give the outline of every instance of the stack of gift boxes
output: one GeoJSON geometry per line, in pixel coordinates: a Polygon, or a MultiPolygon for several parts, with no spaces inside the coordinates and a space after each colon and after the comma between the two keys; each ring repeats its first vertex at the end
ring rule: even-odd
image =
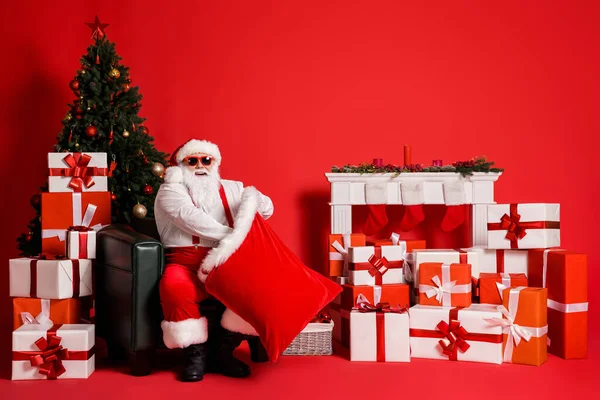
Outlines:
{"type": "Polygon", "coordinates": [[[427,249],[424,241],[400,240],[399,235],[393,234],[391,240],[368,242],[363,234],[329,235],[329,275],[343,286],[343,291],[331,305],[330,310],[335,324],[334,337],[350,350],[350,361],[408,362],[412,358],[420,358],[491,363],[513,363],[539,366],[545,362],[549,353],[565,359],[587,358],[587,255],[560,249],[560,208],[558,204],[494,204],[487,206],[487,246],[461,249],[427,249]]]}
{"type": "Polygon", "coordinates": [[[41,194],[42,253],[35,257],[16,258],[9,261],[10,279],[10,295],[13,299],[13,339],[12,380],[86,378],[95,370],[95,327],[93,323],[93,271],[96,254],[96,231],[111,223],[111,198],[108,186],[107,153],[49,153],[49,192],[41,194]]]}

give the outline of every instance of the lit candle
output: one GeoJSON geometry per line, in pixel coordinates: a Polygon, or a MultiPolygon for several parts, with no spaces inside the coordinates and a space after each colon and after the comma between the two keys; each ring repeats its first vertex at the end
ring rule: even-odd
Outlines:
{"type": "Polygon", "coordinates": [[[412,164],[411,159],[411,149],[409,145],[404,145],[404,165],[408,165],[412,164]]]}

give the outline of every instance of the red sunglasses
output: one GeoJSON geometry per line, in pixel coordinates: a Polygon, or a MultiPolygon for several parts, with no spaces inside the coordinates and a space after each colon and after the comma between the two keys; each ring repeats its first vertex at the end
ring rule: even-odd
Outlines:
{"type": "Polygon", "coordinates": [[[213,162],[214,160],[215,159],[209,156],[200,157],[196,156],[189,156],[184,159],[184,162],[189,166],[195,166],[199,164],[197,163],[200,163],[204,166],[210,166],[213,162]]]}

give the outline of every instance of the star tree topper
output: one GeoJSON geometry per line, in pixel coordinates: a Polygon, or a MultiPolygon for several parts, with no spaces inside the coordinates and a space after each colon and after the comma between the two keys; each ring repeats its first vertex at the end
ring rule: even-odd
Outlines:
{"type": "Polygon", "coordinates": [[[93,23],[84,23],[93,30],[91,38],[92,37],[93,39],[102,38],[105,36],[104,29],[110,25],[101,23],[98,17],[99,16],[95,16],[95,19],[93,23]]]}

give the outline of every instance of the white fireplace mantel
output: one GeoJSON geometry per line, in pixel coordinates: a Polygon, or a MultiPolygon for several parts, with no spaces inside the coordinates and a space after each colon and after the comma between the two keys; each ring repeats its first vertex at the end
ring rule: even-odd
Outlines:
{"type": "Polygon", "coordinates": [[[467,204],[494,204],[494,184],[502,173],[488,173],[476,172],[469,176],[463,176],[459,173],[449,172],[418,172],[397,174],[391,173],[326,173],[325,175],[331,184],[331,205],[366,205],[366,184],[371,183],[380,183],[387,182],[387,204],[393,204],[402,205],[401,191],[403,182],[414,182],[418,181],[423,183],[425,204],[445,204],[444,193],[444,184],[462,182],[464,186],[467,204]]]}
{"type": "Polygon", "coordinates": [[[475,172],[471,175],[463,176],[459,173],[451,172],[412,172],[396,174],[392,173],[338,173],[330,172],[325,175],[331,186],[330,196],[331,216],[331,233],[345,233],[351,231],[352,223],[352,205],[367,205],[367,190],[368,184],[376,183],[381,184],[386,182],[384,196],[388,199],[384,204],[393,205],[402,205],[402,182],[419,182],[423,184],[424,204],[446,204],[444,185],[463,182],[466,204],[473,204],[473,231],[475,244],[484,244],[485,239],[482,235],[487,221],[485,213],[488,204],[495,204],[494,195],[494,185],[502,173],[495,173],[475,172]]]}

